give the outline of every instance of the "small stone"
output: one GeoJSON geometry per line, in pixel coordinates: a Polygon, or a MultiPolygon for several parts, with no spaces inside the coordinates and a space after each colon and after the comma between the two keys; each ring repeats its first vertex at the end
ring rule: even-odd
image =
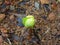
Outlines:
{"type": "Polygon", "coordinates": [[[57,29],[52,29],[52,34],[55,35],[56,35],[57,31],[57,29]]]}
{"type": "Polygon", "coordinates": [[[52,3],[51,8],[55,10],[57,9],[57,4],[56,3],[52,3]]]}
{"type": "Polygon", "coordinates": [[[40,0],[41,4],[49,4],[49,0],[40,0]]]}
{"type": "Polygon", "coordinates": [[[4,37],[8,37],[8,34],[6,34],[2,33],[3,38],[4,37]]]}
{"type": "Polygon", "coordinates": [[[15,8],[15,6],[14,5],[10,5],[10,10],[14,10],[15,8]]]}
{"type": "Polygon", "coordinates": [[[14,19],[14,15],[11,15],[10,18],[10,20],[13,20],[14,19]]]}
{"type": "Polygon", "coordinates": [[[43,7],[45,8],[45,12],[48,12],[46,13],[50,12],[49,4],[44,4],[43,7]]]}
{"type": "Polygon", "coordinates": [[[7,29],[2,27],[1,29],[0,29],[2,33],[7,33],[7,29]]]}
{"type": "Polygon", "coordinates": [[[0,14],[0,22],[5,18],[5,14],[0,14]]]}
{"type": "Polygon", "coordinates": [[[18,26],[22,26],[23,28],[22,18],[18,17],[17,20],[18,23],[17,24],[18,26]]]}
{"type": "Polygon", "coordinates": [[[56,19],[56,16],[53,12],[49,14],[48,19],[51,21],[56,19]]]}
{"type": "Polygon", "coordinates": [[[2,4],[1,7],[3,9],[7,8],[6,7],[6,4],[2,4]]]}
{"type": "Polygon", "coordinates": [[[21,40],[20,39],[17,35],[13,34],[12,33],[12,38],[17,41],[21,40]]]}
{"type": "Polygon", "coordinates": [[[8,24],[4,24],[4,27],[7,28],[8,26],[8,24]]]}
{"type": "Polygon", "coordinates": [[[5,0],[5,4],[9,5],[11,3],[9,1],[5,0]]]}
{"type": "Polygon", "coordinates": [[[35,2],[35,7],[38,11],[39,9],[39,3],[37,2],[35,2]]]}
{"type": "Polygon", "coordinates": [[[40,40],[43,42],[45,42],[45,40],[40,40]]]}
{"type": "Polygon", "coordinates": [[[0,38],[0,45],[3,41],[3,39],[1,35],[0,38]]]}

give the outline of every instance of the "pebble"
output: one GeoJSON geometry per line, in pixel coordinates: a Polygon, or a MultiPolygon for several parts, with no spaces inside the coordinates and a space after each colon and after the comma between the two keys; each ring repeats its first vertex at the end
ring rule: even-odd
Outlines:
{"type": "Polygon", "coordinates": [[[3,40],[2,36],[0,36],[0,45],[2,44],[3,40]]]}
{"type": "Polygon", "coordinates": [[[41,2],[41,4],[49,4],[49,0],[40,0],[41,2]]]}
{"type": "Polygon", "coordinates": [[[15,6],[14,5],[10,5],[10,10],[14,10],[15,8],[15,6]]]}
{"type": "Polygon", "coordinates": [[[48,17],[49,20],[52,21],[56,19],[56,16],[53,12],[49,14],[48,17]]]}
{"type": "Polygon", "coordinates": [[[7,0],[5,0],[5,4],[8,5],[11,3],[7,0]]]}
{"type": "Polygon", "coordinates": [[[16,24],[19,26],[23,26],[22,19],[23,18],[18,17],[17,20],[18,23],[16,24]]]}
{"type": "Polygon", "coordinates": [[[6,24],[2,25],[6,28],[8,27],[8,24],[6,24]]]}
{"type": "Polygon", "coordinates": [[[14,20],[14,15],[11,15],[10,18],[10,20],[14,20]]]}
{"type": "Polygon", "coordinates": [[[55,10],[57,9],[57,5],[56,2],[54,3],[52,3],[51,8],[55,10]]]}
{"type": "Polygon", "coordinates": [[[2,4],[1,8],[4,8],[2,9],[6,8],[6,4],[2,4]]]}
{"type": "Polygon", "coordinates": [[[5,18],[5,14],[0,14],[0,22],[5,18]]]}
{"type": "Polygon", "coordinates": [[[16,36],[18,35],[12,34],[13,41],[14,40],[19,41],[20,39],[20,37],[16,36]]]}
{"type": "Polygon", "coordinates": [[[35,2],[35,7],[38,11],[39,9],[39,3],[37,2],[35,2]]]}
{"type": "Polygon", "coordinates": [[[52,29],[52,34],[55,35],[57,34],[57,29],[52,29]]]}
{"type": "Polygon", "coordinates": [[[43,7],[44,7],[46,12],[50,12],[49,4],[44,4],[43,7]]]}
{"type": "Polygon", "coordinates": [[[2,27],[1,30],[2,33],[7,33],[7,29],[2,27]]]}

